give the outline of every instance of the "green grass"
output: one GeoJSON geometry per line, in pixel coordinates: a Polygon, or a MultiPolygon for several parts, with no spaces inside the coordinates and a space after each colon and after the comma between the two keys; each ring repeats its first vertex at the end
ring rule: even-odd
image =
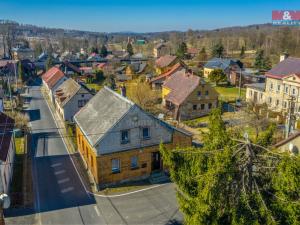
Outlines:
{"type": "MultiPolygon", "coordinates": [[[[215,87],[215,89],[219,94],[219,99],[224,100],[222,99],[229,101],[233,101],[239,97],[239,88],[235,87],[215,87]]],[[[246,92],[245,88],[242,88],[241,91],[241,97],[244,98],[246,93],[246,92]]]]}
{"type": "Polygon", "coordinates": [[[98,91],[103,88],[103,85],[91,83],[89,85],[87,82],[86,86],[91,89],[95,89],[93,90],[98,91]]]}
{"type": "Polygon", "coordinates": [[[196,127],[199,123],[207,123],[209,119],[209,115],[205,116],[198,118],[190,120],[189,120],[182,122],[188,126],[192,127],[196,127]]]}

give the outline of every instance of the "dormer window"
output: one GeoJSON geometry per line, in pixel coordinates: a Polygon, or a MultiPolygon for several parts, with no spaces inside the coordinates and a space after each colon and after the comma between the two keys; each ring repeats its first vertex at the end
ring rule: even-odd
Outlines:
{"type": "Polygon", "coordinates": [[[202,96],[201,95],[201,91],[198,91],[197,94],[198,97],[202,96]]]}

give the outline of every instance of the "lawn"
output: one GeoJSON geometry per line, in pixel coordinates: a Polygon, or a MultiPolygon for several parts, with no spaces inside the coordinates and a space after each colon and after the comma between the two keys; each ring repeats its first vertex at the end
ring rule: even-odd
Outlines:
{"type": "MultiPolygon", "coordinates": [[[[215,89],[219,94],[219,98],[220,100],[229,101],[235,101],[239,96],[239,88],[235,87],[215,87],[215,89]]],[[[246,91],[245,88],[242,88],[241,91],[241,97],[244,98],[245,96],[246,91]]]]}
{"type": "Polygon", "coordinates": [[[97,92],[104,87],[103,86],[103,85],[92,83],[87,83],[86,86],[91,89],[93,89],[97,92]]]}

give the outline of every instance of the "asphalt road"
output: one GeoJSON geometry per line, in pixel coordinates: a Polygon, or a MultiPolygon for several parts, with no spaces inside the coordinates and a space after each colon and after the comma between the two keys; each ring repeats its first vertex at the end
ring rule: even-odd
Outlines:
{"type": "Polygon", "coordinates": [[[30,123],[32,130],[32,138],[33,176],[35,200],[35,207],[34,211],[26,210],[19,210],[15,216],[13,211],[9,213],[6,219],[6,224],[50,224],[57,225],[70,224],[74,225],[81,224],[109,224],[113,225],[120,224],[180,224],[182,221],[182,215],[178,210],[175,194],[174,185],[168,184],[149,190],[123,196],[110,198],[97,196],[89,194],[85,189],[72,163],[71,159],[60,135],[57,127],[45,100],[43,98],[40,90],[40,86],[33,86],[29,88],[30,104],[28,111],[30,118],[30,123]]]}

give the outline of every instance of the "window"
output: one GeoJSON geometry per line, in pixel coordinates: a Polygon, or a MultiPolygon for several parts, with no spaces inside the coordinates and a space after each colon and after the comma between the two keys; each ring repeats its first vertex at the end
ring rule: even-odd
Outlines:
{"type": "Polygon", "coordinates": [[[131,169],[135,169],[138,168],[138,156],[132,156],[131,159],[131,169]]]}
{"type": "Polygon", "coordinates": [[[208,96],[209,94],[209,92],[207,91],[205,91],[205,95],[208,96]]]}
{"type": "Polygon", "coordinates": [[[149,139],[150,137],[150,131],[149,127],[146,127],[142,128],[142,131],[143,139],[149,139]]]}
{"type": "Polygon", "coordinates": [[[193,105],[193,110],[197,110],[197,105],[193,105]]]}
{"type": "Polygon", "coordinates": [[[264,98],[263,97],[263,93],[260,94],[260,99],[264,98]]]}
{"type": "Polygon", "coordinates": [[[287,106],[287,102],[285,101],[283,105],[284,108],[288,107],[287,106]]]}
{"type": "Polygon", "coordinates": [[[121,131],[121,144],[125,144],[129,143],[129,130],[125,130],[121,131]]]}
{"type": "Polygon", "coordinates": [[[288,87],[285,87],[285,93],[288,93],[288,87]]]}
{"type": "Polygon", "coordinates": [[[201,104],[201,110],[204,110],[205,108],[205,104],[201,104]]]}
{"type": "Polygon", "coordinates": [[[280,105],[278,104],[280,103],[278,99],[276,101],[276,106],[280,105]]]}
{"type": "Polygon", "coordinates": [[[271,105],[272,101],[272,98],[270,96],[269,98],[269,102],[271,105]]]}
{"type": "Polygon", "coordinates": [[[213,108],[212,107],[212,103],[209,103],[208,106],[209,109],[213,108]]]}
{"type": "Polygon", "coordinates": [[[200,98],[201,95],[201,91],[198,91],[197,94],[200,98]]]}
{"type": "Polygon", "coordinates": [[[250,90],[250,95],[252,98],[252,90],[250,90]]]}
{"type": "Polygon", "coordinates": [[[280,92],[280,85],[277,85],[277,92],[280,92]]]}
{"type": "Polygon", "coordinates": [[[296,93],[296,89],[294,87],[292,90],[292,94],[295,95],[296,93]]]}
{"type": "Polygon", "coordinates": [[[274,89],[273,88],[273,83],[270,83],[270,90],[274,89]]]}
{"type": "Polygon", "coordinates": [[[112,173],[119,173],[120,171],[120,160],[118,159],[112,159],[112,173]]]}
{"type": "Polygon", "coordinates": [[[81,96],[83,99],[84,95],[84,94],[82,94],[81,96]]]}
{"type": "Polygon", "coordinates": [[[78,107],[80,108],[84,106],[85,104],[85,100],[78,100],[78,107]]]}

